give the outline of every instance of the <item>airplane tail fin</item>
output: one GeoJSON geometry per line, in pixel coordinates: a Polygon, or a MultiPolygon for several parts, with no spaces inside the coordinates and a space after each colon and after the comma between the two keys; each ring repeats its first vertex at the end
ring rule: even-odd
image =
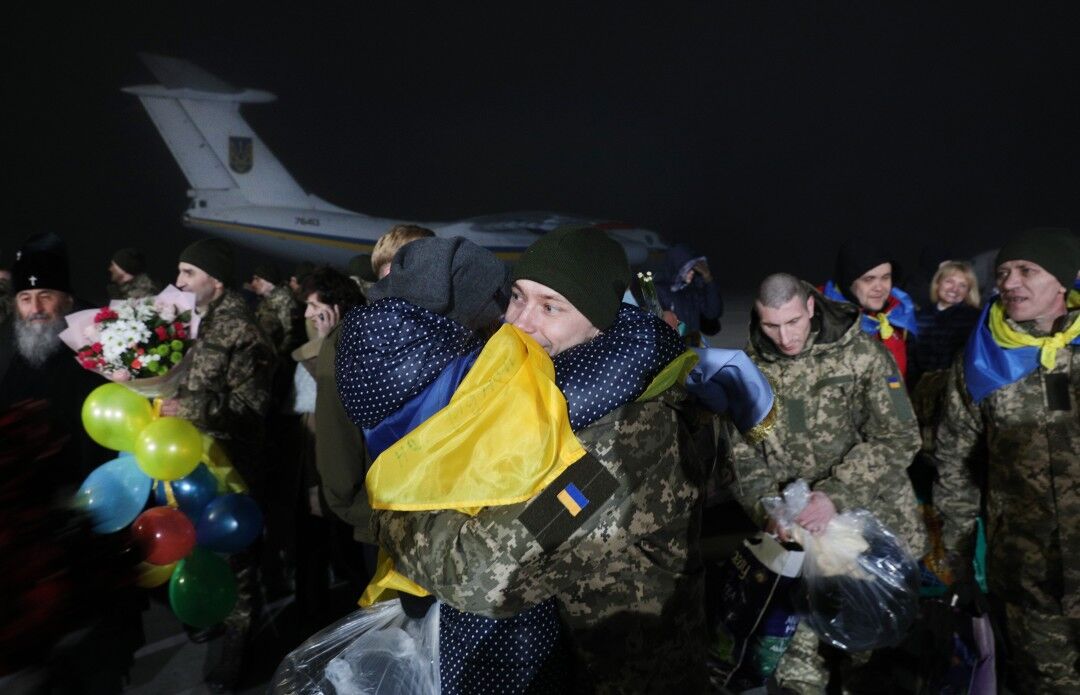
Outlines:
{"type": "Polygon", "coordinates": [[[122,90],[138,97],[179,165],[193,190],[190,195],[221,205],[259,205],[334,208],[305,192],[240,115],[240,104],[273,102],[276,96],[262,91],[236,88],[187,61],[159,55],[140,54],[141,58],[161,84],[129,87],[122,90]]]}

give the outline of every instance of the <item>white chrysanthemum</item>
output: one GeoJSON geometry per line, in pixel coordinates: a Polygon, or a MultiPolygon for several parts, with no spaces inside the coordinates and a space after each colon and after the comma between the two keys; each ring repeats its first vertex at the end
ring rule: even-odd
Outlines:
{"type": "Polygon", "coordinates": [[[141,321],[146,321],[153,318],[156,312],[152,299],[144,299],[139,301],[135,308],[135,318],[141,321]]]}
{"type": "Polygon", "coordinates": [[[120,319],[111,323],[102,331],[101,340],[104,358],[110,362],[118,361],[125,351],[133,348],[138,344],[147,342],[151,336],[151,332],[143,323],[131,320],[120,319]]]}

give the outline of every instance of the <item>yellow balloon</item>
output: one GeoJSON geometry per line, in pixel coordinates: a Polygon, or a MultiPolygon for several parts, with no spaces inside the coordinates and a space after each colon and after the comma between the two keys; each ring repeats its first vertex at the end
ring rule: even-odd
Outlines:
{"type": "Polygon", "coordinates": [[[117,383],[109,383],[98,387],[91,392],[84,402],[81,414],[84,428],[93,440],[104,447],[119,451],[131,451],[138,433],[153,420],[151,405],[147,399],[117,383]]]}
{"type": "Polygon", "coordinates": [[[141,588],[153,588],[161,585],[167,582],[170,578],[175,568],[177,563],[171,563],[167,565],[154,565],[144,561],[139,563],[136,569],[136,585],[141,588]]]}
{"type": "Polygon", "coordinates": [[[203,450],[202,437],[197,429],[188,420],[172,417],[164,417],[153,421],[141,430],[136,438],[134,449],[136,461],[143,472],[152,478],[160,480],[174,480],[185,477],[195,469],[202,458],[203,450]]]}

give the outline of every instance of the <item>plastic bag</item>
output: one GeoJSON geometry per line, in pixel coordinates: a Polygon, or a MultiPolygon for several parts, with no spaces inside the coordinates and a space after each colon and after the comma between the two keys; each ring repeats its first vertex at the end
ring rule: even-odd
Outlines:
{"type": "Polygon", "coordinates": [[[915,561],[899,539],[881,525],[874,515],[865,510],[848,511],[835,516],[821,535],[813,535],[793,522],[809,498],[810,491],[805,481],[800,480],[786,487],[781,498],[768,498],[762,502],[766,510],[806,551],[803,567],[803,588],[797,602],[805,614],[804,619],[820,638],[839,648],[850,651],[863,651],[898,644],[918,616],[919,570],[915,561]]]}
{"type": "Polygon", "coordinates": [[[359,610],[316,634],[286,656],[276,671],[271,682],[272,692],[278,695],[392,695],[408,693],[437,695],[440,691],[438,646],[439,640],[439,606],[435,603],[423,618],[410,618],[403,611],[399,600],[380,602],[367,609],[359,610]]]}

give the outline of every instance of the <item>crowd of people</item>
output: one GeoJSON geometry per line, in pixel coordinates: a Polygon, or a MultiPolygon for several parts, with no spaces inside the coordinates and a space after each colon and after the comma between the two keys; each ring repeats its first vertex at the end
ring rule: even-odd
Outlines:
{"type": "MultiPolygon", "coordinates": [[[[811,535],[824,534],[838,513],[868,509],[953,597],[979,595],[983,556],[1001,683],[1016,692],[1080,693],[1080,238],[1067,229],[1036,228],[1013,235],[993,258],[995,291],[982,295],[971,262],[941,261],[927,288],[902,291],[895,256],[865,237],[841,244],[831,277],[816,285],[781,271],[764,277],[755,295],[744,358],[775,396],[770,413],[751,427],[687,390],[688,373],[720,325],[724,305],[707,259],[680,243],[646,277],[634,278],[621,246],[596,227],[568,227],[546,234],[509,265],[468,240],[440,238],[424,227],[398,224],[343,269],[300,263],[288,278],[270,263],[241,278],[232,244],[210,237],[183,249],[172,284],[194,294],[201,324],[179,392],[160,403],[160,415],[183,417],[218,442],[265,512],[266,528],[257,545],[230,558],[240,598],[222,625],[188,632],[196,642],[224,635],[221,659],[206,680],[218,692],[239,684],[263,601],[293,593],[308,635],[342,617],[328,599],[331,576],[345,581],[363,605],[394,598],[414,618],[438,607],[441,692],[707,692],[720,689],[708,666],[712,625],[701,542],[703,519],[716,504],[733,504],[758,529],[787,537],[761,503],[795,480],[806,480],[812,493],[794,522],[811,535]]],[[[0,276],[0,467],[35,458],[58,498],[18,493],[31,479],[6,474],[1,500],[19,502],[6,515],[55,508],[107,456],[80,426],[82,400],[103,378],[81,368],[58,338],[64,315],[84,306],[72,291],[63,239],[44,233],[25,240],[0,276]],[[45,431],[53,445],[29,451],[24,432],[45,431]]],[[[134,647],[140,638],[138,599],[97,618],[73,609],[32,620],[51,598],[36,594],[34,575],[0,576],[6,606],[0,678],[46,692],[85,669],[105,691],[118,688],[134,647]],[[90,623],[114,636],[86,638],[82,653],[63,640],[90,623]]],[[[783,651],[767,686],[775,692],[951,692],[926,671],[905,682],[888,651],[847,652],[821,638],[803,621],[783,651]]],[[[151,297],[165,284],[149,277],[141,250],[121,249],[108,266],[109,298],[151,297]]],[[[116,547],[100,554],[103,577],[121,577],[133,560],[116,547]]],[[[6,558],[34,551],[5,534],[0,543],[6,558]]],[[[123,581],[100,581],[95,591],[118,593],[123,581]]]]}

